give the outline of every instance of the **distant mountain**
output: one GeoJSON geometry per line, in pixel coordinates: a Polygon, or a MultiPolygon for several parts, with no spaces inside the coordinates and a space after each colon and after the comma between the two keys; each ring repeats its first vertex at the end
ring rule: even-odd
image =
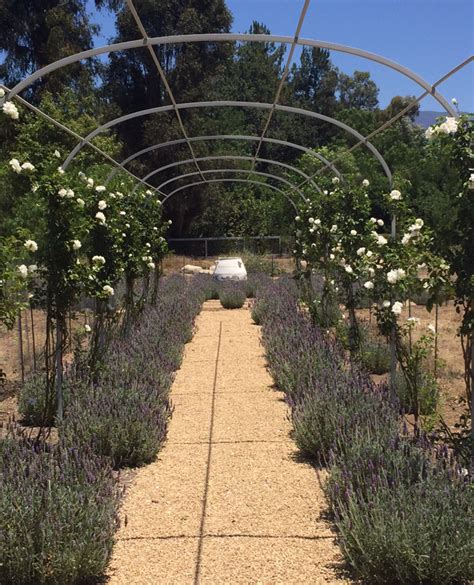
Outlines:
{"type": "Polygon", "coordinates": [[[445,112],[429,111],[420,111],[418,115],[415,119],[415,123],[423,127],[423,128],[427,128],[435,123],[436,118],[447,114],[445,112]]]}

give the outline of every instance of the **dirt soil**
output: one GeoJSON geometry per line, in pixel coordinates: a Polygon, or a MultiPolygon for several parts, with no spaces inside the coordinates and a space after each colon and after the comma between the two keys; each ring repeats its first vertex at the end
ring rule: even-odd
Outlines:
{"type": "Polygon", "coordinates": [[[110,585],[263,584],[340,584],[351,582],[344,576],[340,553],[331,526],[324,518],[326,506],[321,487],[324,478],[309,465],[298,461],[296,448],[289,436],[291,427],[282,393],[275,390],[266,367],[258,327],[252,323],[248,309],[223,310],[218,301],[208,301],[197,321],[197,334],[187,346],[183,363],[174,383],[171,396],[175,409],[170,425],[168,440],[157,461],[138,470],[127,493],[122,509],[122,522],[110,567],[110,585]]]}

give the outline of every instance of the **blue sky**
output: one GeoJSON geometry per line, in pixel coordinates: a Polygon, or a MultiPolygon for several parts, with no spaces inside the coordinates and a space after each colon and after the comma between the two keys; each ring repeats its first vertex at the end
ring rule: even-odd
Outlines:
{"type": "MultiPolygon", "coordinates": [[[[302,31],[301,37],[341,43],[381,54],[413,70],[432,83],[474,52],[474,0],[312,0],[302,31]]],[[[303,0],[226,0],[234,16],[233,31],[245,33],[253,19],[265,23],[273,34],[294,35],[303,0]]],[[[331,56],[334,63],[348,74],[357,69],[370,72],[380,89],[379,98],[382,106],[386,105],[394,95],[417,95],[421,92],[413,82],[401,75],[384,67],[366,60],[333,52],[331,56]]],[[[473,62],[438,88],[448,100],[455,96],[462,111],[474,111],[474,64],[473,62]]],[[[113,16],[102,12],[93,19],[103,25],[102,37],[97,39],[98,46],[104,44],[113,33],[113,16]]],[[[430,97],[422,101],[421,110],[440,110],[439,104],[430,97]]]]}

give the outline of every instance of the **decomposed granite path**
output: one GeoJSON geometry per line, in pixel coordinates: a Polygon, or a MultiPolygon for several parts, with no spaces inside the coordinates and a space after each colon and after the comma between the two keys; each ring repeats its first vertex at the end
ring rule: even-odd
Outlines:
{"type": "Polygon", "coordinates": [[[207,301],[197,321],[197,332],[186,348],[183,364],[176,377],[171,396],[175,410],[170,423],[168,439],[156,462],[140,469],[128,491],[122,509],[122,522],[110,566],[110,585],[188,585],[300,584],[311,585],[348,583],[340,574],[341,557],[330,527],[320,516],[325,504],[319,480],[313,468],[295,459],[296,447],[289,437],[290,425],[282,395],[272,387],[272,380],[266,368],[258,327],[252,323],[248,309],[224,310],[218,301],[207,301]]]}

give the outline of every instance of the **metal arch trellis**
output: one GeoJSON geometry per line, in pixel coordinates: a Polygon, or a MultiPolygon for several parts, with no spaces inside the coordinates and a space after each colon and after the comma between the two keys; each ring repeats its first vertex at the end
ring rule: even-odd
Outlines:
{"type": "Polygon", "coordinates": [[[195,186],[211,183],[221,183],[225,182],[234,183],[246,183],[258,185],[267,188],[271,189],[281,194],[292,206],[297,214],[299,211],[295,203],[285,191],[271,184],[258,181],[246,178],[242,179],[236,178],[212,178],[205,181],[200,181],[186,184],[174,190],[168,194],[166,196],[162,201],[162,205],[175,194],[188,188],[195,186]]]}
{"type": "MultiPolygon", "coordinates": [[[[11,99],[28,87],[37,79],[46,75],[62,67],[103,54],[134,49],[146,46],[200,42],[254,42],[290,44],[295,40],[291,37],[275,35],[230,33],[208,33],[201,34],[175,35],[134,40],[98,47],[75,54],[56,61],[36,71],[13,87],[4,98],[0,99],[0,106],[6,99],[11,99]]],[[[457,113],[445,98],[436,91],[436,87],[430,84],[424,79],[410,69],[380,55],[360,49],[337,43],[307,39],[297,39],[297,45],[326,49],[330,51],[340,52],[367,59],[388,67],[407,77],[416,83],[435,98],[447,113],[456,118],[457,113]]]]}
{"type": "MultiPolygon", "coordinates": [[[[186,173],[173,177],[162,183],[156,188],[161,191],[162,188],[171,183],[185,178],[201,174],[222,173],[228,173],[230,172],[240,174],[238,173],[248,174],[250,170],[246,169],[227,168],[225,169],[207,169],[200,172],[186,173]]],[[[289,187],[294,187],[294,184],[280,176],[260,171],[252,171],[252,174],[276,180],[281,182],[289,187]]],[[[296,190],[304,202],[307,202],[303,192],[296,187],[296,190]]]]}
{"type": "MultiPolygon", "coordinates": [[[[177,105],[178,110],[179,109],[213,107],[246,107],[260,109],[269,109],[274,108],[279,111],[297,114],[321,120],[336,126],[344,130],[359,140],[364,141],[365,146],[371,151],[380,163],[389,182],[391,185],[392,177],[391,172],[385,160],[378,150],[358,132],[354,129],[346,124],[334,118],[321,114],[300,108],[257,102],[251,102],[227,100],[220,101],[210,101],[183,103],[177,105]]],[[[125,115],[109,121],[98,127],[86,136],[87,142],[91,141],[94,137],[116,125],[135,118],[156,113],[163,113],[174,109],[174,106],[159,106],[161,107],[150,108],[125,115]]],[[[65,170],[79,151],[80,151],[84,144],[79,142],[70,153],[62,165],[65,170]]]]}
{"type": "MultiPolygon", "coordinates": [[[[327,166],[331,166],[331,162],[319,153],[310,148],[294,143],[282,140],[272,138],[264,137],[263,142],[289,147],[310,154],[321,161],[327,166]]],[[[143,149],[134,153],[121,161],[121,165],[125,166],[130,162],[140,156],[161,148],[172,146],[185,143],[186,139],[178,139],[170,141],[156,144],[143,149]]],[[[189,141],[194,142],[202,141],[225,140],[237,140],[256,141],[260,140],[260,136],[238,135],[210,135],[206,136],[188,137],[189,141]]],[[[115,176],[119,169],[113,169],[106,178],[105,185],[115,176]]],[[[345,180],[343,175],[334,165],[331,168],[335,175],[342,180],[345,180]]]]}
{"type": "MultiPolygon", "coordinates": [[[[257,156],[256,161],[270,164],[282,167],[308,179],[318,192],[322,194],[322,192],[318,185],[312,181],[310,179],[308,175],[296,167],[271,159],[266,159],[258,157],[257,156]]],[[[253,161],[255,157],[251,156],[235,155],[213,155],[215,156],[199,157],[196,160],[200,162],[220,160],[253,161]]],[[[182,165],[193,163],[194,159],[187,159],[174,162],[156,169],[147,174],[143,179],[145,181],[159,173],[171,168],[182,165]]],[[[242,169],[253,173],[247,169],[242,169]]]]}

